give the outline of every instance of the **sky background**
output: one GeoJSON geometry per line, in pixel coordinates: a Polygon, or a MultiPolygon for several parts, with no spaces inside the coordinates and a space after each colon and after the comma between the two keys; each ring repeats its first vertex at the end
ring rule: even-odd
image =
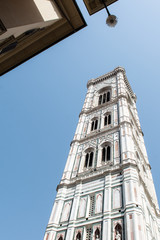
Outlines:
{"type": "Polygon", "coordinates": [[[118,17],[118,25],[114,28],[109,28],[105,23],[107,15],[105,9],[90,17],[82,1],[78,0],[78,4],[83,14],[88,26],[35,57],[1,77],[0,86],[0,183],[0,239],[7,240],[42,240],[49,218],[56,193],[56,187],[61,178],[70,147],[78,121],[78,116],[80,112],[85,98],[87,81],[111,71],[118,66],[124,67],[129,81],[138,98],[137,105],[139,115],[152,172],[158,198],[160,202],[160,161],[159,146],[160,126],[159,122],[160,114],[159,102],[160,92],[160,66],[159,62],[160,56],[160,25],[160,1],[138,0],[131,1],[121,0],[110,6],[109,10],[118,17]]]}

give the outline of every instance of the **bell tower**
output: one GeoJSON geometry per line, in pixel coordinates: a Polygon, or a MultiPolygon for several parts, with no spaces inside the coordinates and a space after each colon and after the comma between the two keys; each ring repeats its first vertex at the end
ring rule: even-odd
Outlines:
{"type": "Polygon", "coordinates": [[[91,79],[87,85],[88,90],[82,110],[79,116],[79,120],[76,131],[74,136],[62,178],[57,188],[57,194],[46,230],[44,240],[143,240],[160,240],[160,212],[151,173],[151,168],[149,163],[136,107],[136,97],[131,88],[123,68],[119,67],[115,70],[95,79],[91,79]]]}

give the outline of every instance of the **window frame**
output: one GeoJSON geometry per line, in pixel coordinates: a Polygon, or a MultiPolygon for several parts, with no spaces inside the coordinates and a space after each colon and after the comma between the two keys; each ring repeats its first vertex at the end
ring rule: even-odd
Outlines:
{"type": "Polygon", "coordinates": [[[108,89],[105,89],[99,92],[98,102],[98,106],[102,105],[110,101],[111,101],[111,88],[106,88],[108,89]]]}
{"type": "Polygon", "coordinates": [[[112,123],[112,116],[111,112],[108,112],[104,114],[103,124],[105,128],[106,127],[107,127],[111,125],[112,123]]]}
{"type": "Polygon", "coordinates": [[[78,232],[76,236],[76,240],[82,240],[82,236],[80,232],[78,232]],[[80,239],[79,236],[78,235],[80,235],[80,239]]]}
{"type": "Polygon", "coordinates": [[[84,167],[85,169],[89,169],[93,167],[94,155],[94,149],[91,148],[91,149],[86,150],[85,153],[84,167]]]}
{"type": "Polygon", "coordinates": [[[91,130],[90,131],[92,132],[96,130],[98,130],[98,125],[99,123],[98,118],[93,118],[91,121],[91,130]]]}
{"type": "Polygon", "coordinates": [[[102,165],[113,162],[113,152],[112,154],[113,147],[111,143],[110,142],[106,142],[102,144],[101,147],[101,163],[102,165]]]}

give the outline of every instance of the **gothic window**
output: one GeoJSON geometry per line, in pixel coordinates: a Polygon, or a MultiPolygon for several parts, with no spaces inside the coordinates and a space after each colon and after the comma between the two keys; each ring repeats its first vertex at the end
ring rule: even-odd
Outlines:
{"type": "Polygon", "coordinates": [[[115,227],[115,240],[118,240],[116,239],[121,240],[122,240],[122,228],[120,224],[118,222],[117,225],[115,227]]]}
{"type": "Polygon", "coordinates": [[[95,239],[99,240],[100,238],[100,230],[97,228],[95,232],[95,239]]]}
{"type": "Polygon", "coordinates": [[[95,208],[95,214],[103,212],[102,211],[102,193],[98,193],[97,195],[96,193],[96,197],[95,208]]]}
{"type": "Polygon", "coordinates": [[[91,195],[90,198],[90,205],[89,212],[89,216],[92,216],[94,214],[95,202],[95,195],[91,195]]]}
{"type": "Polygon", "coordinates": [[[98,105],[100,105],[110,101],[111,95],[110,90],[107,90],[107,91],[99,95],[99,98],[98,105]]]}
{"type": "Polygon", "coordinates": [[[110,101],[110,91],[108,91],[107,94],[107,102],[110,101]]]}
{"type": "Polygon", "coordinates": [[[61,235],[58,240],[63,240],[63,237],[61,235]]]}
{"type": "Polygon", "coordinates": [[[105,114],[104,122],[104,126],[107,126],[111,124],[111,114],[107,114],[106,116],[105,114]]]}
{"type": "Polygon", "coordinates": [[[104,93],[103,96],[103,103],[107,102],[106,101],[106,93],[104,93]]]}
{"type": "Polygon", "coordinates": [[[68,221],[70,213],[71,205],[71,201],[67,201],[69,202],[65,202],[64,205],[62,214],[61,221],[62,222],[68,221]]]}
{"type": "Polygon", "coordinates": [[[87,197],[84,197],[80,199],[79,210],[78,214],[78,218],[80,218],[85,217],[86,211],[86,209],[87,197]]]}
{"type": "Polygon", "coordinates": [[[82,240],[81,233],[79,231],[78,234],[76,236],[76,240],[82,240]]]}
{"type": "Polygon", "coordinates": [[[97,104],[101,105],[102,103],[102,95],[100,95],[99,98],[99,103],[97,104]]]}
{"type": "Polygon", "coordinates": [[[109,145],[105,145],[102,150],[102,162],[106,162],[111,160],[111,147],[109,145]]]}
{"type": "Polygon", "coordinates": [[[91,124],[91,131],[96,130],[98,127],[98,119],[94,119],[91,124]]]}
{"type": "Polygon", "coordinates": [[[88,168],[92,167],[93,163],[93,154],[94,156],[93,151],[89,151],[91,152],[87,152],[85,158],[85,163],[84,167],[88,168]]]}
{"type": "Polygon", "coordinates": [[[121,193],[122,195],[121,190],[121,189],[119,186],[118,188],[114,188],[113,191],[113,208],[116,209],[121,207],[122,206],[121,197],[121,193]]]}

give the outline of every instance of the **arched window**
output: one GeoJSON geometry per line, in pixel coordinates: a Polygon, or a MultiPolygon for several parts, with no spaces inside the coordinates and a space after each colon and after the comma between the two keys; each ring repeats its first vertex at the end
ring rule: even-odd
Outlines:
{"type": "Polygon", "coordinates": [[[115,240],[120,239],[121,240],[122,238],[122,228],[120,224],[118,222],[117,225],[115,227],[115,240]]]}
{"type": "Polygon", "coordinates": [[[98,105],[100,105],[110,101],[111,95],[111,94],[110,90],[108,90],[103,93],[99,95],[99,98],[98,105]]]}
{"type": "Polygon", "coordinates": [[[95,232],[95,239],[99,240],[100,238],[100,230],[97,228],[95,232]]]}
{"type": "Polygon", "coordinates": [[[107,102],[106,101],[106,93],[104,93],[103,96],[103,103],[107,102]]]}
{"type": "Polygon", "coordinates": [[[81,240],[82,239],[81,234],[79,231],[78,234],[76,236],[76,240],[81,240]]]}
{"type": "Polygon", "coordinates": [[[101,105],[102,103],[102,95],[100,95],[99,98],[99,103],[97,104],[101,105]]]}
{"type": "Polygon", "coordinates": [[[111,147],[108,145],[107,145],[103,147],[102,152],[102,161],[104,162],[112,160],[111,159],[111,147]]]}
{"type": "Polygon", "coordinates": [[[101,105],[103,101],[103,96],[102,93],[99,97],[99,100],[98,105],[101,105]]]}
{"type": "Polygon", "coordinates": [[[107,126],[111,124],[111,114],[107,114],[106,116],[105,114],[104,122],[104,126],[107,126]]]}
{"type": "Polygon", "coordinates": [[[93,163],[93,155],[94,155],[92,151],[91,152],[87,152],[85,158],[85,163],[84,167],[89,168],[87,167],[92,167],[93,163]]]}
{"type": "Polygon", "coordinates": [[[108,117],[108,124],[111,124],[111,114],[109,114],[108,117]]]}
{"type": "Polygon", "coordinates": [[[61,235],[58,240],[63,240],[63,237],[61,235]]]}
{"type": "Polygon", "coordinates": [[[110,100],[110,91],[108,91],[107,94],[107,102],[111,101],[110,100]]]}
{"type": "Polygon", "coordinates": [[[92,122],[91,127],[91,131],[96,130],[98,127],[98,119],[94,119],[92,122]]]}

